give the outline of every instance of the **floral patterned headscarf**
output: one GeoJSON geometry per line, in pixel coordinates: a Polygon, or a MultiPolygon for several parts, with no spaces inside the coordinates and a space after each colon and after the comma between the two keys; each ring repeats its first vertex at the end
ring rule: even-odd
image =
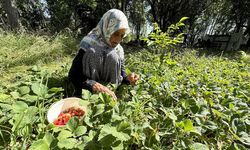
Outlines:
{"type": "Polygon", "coordinates": [[[122,82],[123,78],[121,75],[121,70],[123,65],[124,57],[124,52],[122,47],[119,43],[116,47],[111,47],[110,40],[111,35],[115,32],[120,29],[125,29],[125,37],[129,32],[129,27],[127,18],[122,11],[115,9],[111,9],[105,13],[99,22],[98,25],[83,38],[80,44],[80,48],[84,50],[85,53],[82,59],[83,75],[91,80],[86,81],[87,83],[92,80],[99,82],[106,82],[104,83],[110,82],[118,85],[122,82]]]}
{"type": "Polygon", "coordinates": [[[88,34],[83,40],[84,40],[89,43],[90,41],[93,42],[94,42],[99,45],[100,44],[103,42],[109,45],[110,45],[110,41],[109,40],[112,34],[118,30],[121,29],[126,29],[124,38],[129,32],[130,32],[127,18],[123,12],[117,9],[111,9],[104,14],[96,27],[91,31],[88,34]]]}

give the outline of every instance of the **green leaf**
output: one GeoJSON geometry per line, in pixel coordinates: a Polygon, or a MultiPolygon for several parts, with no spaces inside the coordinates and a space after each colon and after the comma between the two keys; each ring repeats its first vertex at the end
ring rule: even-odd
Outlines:
{"type": "Polygon", "coordinates": [[[243,145],[235,143],[233,143],[229,148],[228,146],[227,150],[247,150],[243,145]]]}
{"type": "Polygon", "coordinates": [[[177,116],[173,113],[172,112],[168,114],[170,115],[168,116],[171,120],[176,121],[177,120],[177,116]]]}
{"type": "Polygon", "coordinates": [[[18,99],[20,96],[20,94],[18,92],[14,91],[12,92],[10,92],[10,94],[14,99],[18,99]]]}
{"type": "Polygon", "coordinates": [[[182,22],[190,18],[188,17],[182,17],[179,22],[182,22]]]}
{"type": "Polygon", "coordinates": [[[118,132],[116,129],[116,127],[111,127],[110,125],[107,125],[103,126],[103,127],[100,132],[100,134],[98,138],[98,141],[105,137],[106,136],[110,134],[122,141],[127,141],[131,138],[130,137],[129,135],[122,132],[118,132]]]}
{"type": "Polygon", "coordinates": [[[83,89],[82,92],[82,98],[86,100],[90,99],[91,95],[90,91],[83,89]]]}
{"type": "Polygon", "coordinates": [[[130,124],[128,122],[124,121],[122,122],[117,126],[117,130],[118,132],[123,131],[129,128],[130,126],[130,124]]]}
{"type": "Polygon", "coordinates": [[[155,134],[155,138],[159,143],[160,141],[160,136],[158,132],[155,134]]]}
{"type": "Polygon", "coordinates": [[[88,101],[84,100],[80,100],[79,103],[79,105],[83,106],[87,106],[91,103],[88,101]]]}
{"type": "Polygon", "coordinates": [[[240,141],[246,145],[250,146],[250,135],[245,132],[241,132],[240,134],[241,136],[240,137],[240,141]]]}
{"type": "Polygon", "coordinates": [[[75,131],[79,124],[79,120],[75,117],[72,117],[67,123],[67,125],[66,125],[69,130],[73,132],[75,131]]]}
{"type": "Polygon", "coordinates": [[[48,93],[48,89],[45,85],[37,83],[33,83],[31,87],[32,91],[37,95],[43,97],[48,93]]]}
{"type": "Polygon", "coordinates": [[[117,140],[116,139],[113,135],[109,134],[103,136],[102,134],[100,140],[98,140],[101,146],[104,147],[112,147],[110,146],[114,144],[113,143],[117,140]]]}
{"type": "Polygon", "coordinates": [[[75,131],[76,132],[74,132],[76,136],[80,136],[86,133],[87,132],[87,128],[84,126],[78,126],[75,131]]]}
{"type": "Polygon", "coordinates": [[[49,147],[50,145],[54,139],[53,135],[51,133],[47,132],[43,138],[43,139],[48,145],[49,147]]]}
{"type": "Polygon", "coordinates": [[[97,132],[92,130],[90,130],[88,134],[88,136],[84,136],[83,138],[85,142],[89,142],[92,141],[95,136],[96,136],[97,132]]]}
{"type": "Polygon", "coordinates": [[[187,131],[193,131],[194,129],[192,121],[189,119],[188,119],[184,121],[184,130],[187,131]]]}
{"type": "Polygon", "coordinates": [[[111,146],[112,150],[124,150],[125,149],[123,143],[120,141],[115,141],[117,142],[113,143],[112,148],[111,146]]]}
{"type": "Polygon", "coordinates": [[[34,95],[31,95],[27,94],[23,96],[20,98],[20,99],[26,102],[30,102],[31,103],[36,101],[37,99],[38,101],[38,96],[34,95]]]}
{"type": "Polygon", "coordinates": [[[218,128],[217,124],[211,121],[207,121],[204,125],[205,128],[212,130],[216,130],[218,128]]]}
{"type": "Polygon", "coordinates": [[[89,116],[85,116],[84,119],[84,121],[88,126],[93,127],[93,123],[91,121],[90,123],[90,119],[89,116]]]}
{"type": "Polygon", "coordinates": [[[105,109],[105,104],[98,104],[96,107],[96,111],[93,117],[97,116],[103,113],[105,111],[104,107],[105,109]]]}
{"type": "Polygon", "coordinates": [[[30,88],[27,86],[21,86],[18,90],[18,92],[22,95],[28,94],[30,92],[30,88]]]}
{"type": "Polygon", "coordinates": [[[91,94],[90,100],[95,102],[99,99],[99,95],[97,94],[93,94],[92,96],[91,94]]]}
{"type": "Polygon", "coordinates": [[[42,139],[40,139],[36,141],[32,143],[32,144],[29,149],[30,150],[49,150],[50,149],[48,144],[42,139]]]}
{"type": "Polygon", "coordinates": [[[62,92],[65,90],[62,88],[52,87],[54,88],[49,89],[49,92],[55,93],[62,92]]]}
{"type": "Polygon", "coordinates": [[[197,134],[201,135],[201,133],[193,126],[193,122],[189,119],[188,119],[183,122],[184,124],[183,123],[184,127],[184,131],[189,132],[197,133],[197,134]]]}
{"type": "Polygon", "coordinates": [[[66,130],[62,130],[59,134],[57,138],[59,141],[64,140],[62,139],[66,139],[70,137],[74,137],[73,136],[72,132],[66,130]]]}
{"type": "Polygon", "coordinates": [[[222,117],[222,113],[215,109],[212,109],[212,111],[216,116],[221,117],[222,117]]]}
{"type": "Polygon", "coordinates": [[[12,96],[2,93],[0,93],[0,102],[8,102],[11,97],[12,96]]]}
{"type": "Polygon", "coordinates": [[[15,102],[12,106],[13,112],[16,113],[24,113],[24,111],[28,109],[28,105],[26,103],[21,101],[19,101],[15,102]]]}
{"type": "Polygon", "coordinates": [[[77,143],[77,140],[73,138],[67,138],[69,139],[64,139],[59,141],[58,143],[58,147],[62,149],[63,148],[69,149],[73,149],[77,143]]]}
{"type": "Polygon", "coordinates": [[[205,145],[201,143],[194,143],[190,146],[190,150],[209,150],[208,146],[205,145]]]}
{"type": "Polygon", "coordinates": [[[185,24],[181,22],[176,24],[180,27],[181,26],[185,26],[185,24]]]}

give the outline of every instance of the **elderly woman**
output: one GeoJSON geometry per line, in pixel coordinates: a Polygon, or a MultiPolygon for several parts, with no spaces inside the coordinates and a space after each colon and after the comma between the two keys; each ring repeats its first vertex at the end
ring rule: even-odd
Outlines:
{"type": "Polygon", "coordinates": [[[74,86],[75,91],[74,96],[78,97],[82,97],[82,89],[86,89],[94,93],[103,92],[113,97],[113,99],[117,99],[115,93],[105,86],[103,85],[109,83],[119,85],[122,83],[135,84],[139,77],[137,74],[133,73],[127,76],[125,71],[124,64],[124,52],[122,47],[120,43],[125,36],[129,33],[129,27],[127,18],[122,11],[115,9],[111,9],[104,14],[96,27],[83,38],[80,44],[80,48],[76,56],[73,61],[71,68],[69,72],[69,79],[74,86]]]}

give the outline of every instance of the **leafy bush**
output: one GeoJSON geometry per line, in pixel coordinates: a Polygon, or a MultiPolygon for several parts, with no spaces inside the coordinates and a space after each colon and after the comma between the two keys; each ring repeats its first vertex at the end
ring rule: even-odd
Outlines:
{"type": "Polygon", "coordinates": [[[179,22],[175,24],[173,24],[169,26],[167,31],[166,32],[162,32],[157,23],[155,23],[153,24],[154,30],[145,38],[142,39],[145,41],[146,41],[147,45],[151,47],[157,53],[164,53],[169,52],[171,48],[173,48],[178,44],[182,43],[183,41],[183,33],[180,32],[180,28],[185,26],[184,21],[188,19],[188,17],[182,17],[179,22]]]}
{"type": "Polygon", "coordinates": [[[184,33],[181,33],[180,30],[181,27],[185,27],[184,21],[188,19],[188,17],[182,17],[179,22],[175,24],[173,24],[169,26],[167,31],[166,32],[162,32],[157,23],[154,23],[154,30],[148,35],[149,36],[142,39],[142,40],[146,41],[148,47],[156,54],[161,54],[159,58],[160,58],[160,62],[161,62],[159,66],[161,66],[162,65],[164,61],[170,61],[171,53],[172,50],[179,44],[183,43],[184,33]]]}

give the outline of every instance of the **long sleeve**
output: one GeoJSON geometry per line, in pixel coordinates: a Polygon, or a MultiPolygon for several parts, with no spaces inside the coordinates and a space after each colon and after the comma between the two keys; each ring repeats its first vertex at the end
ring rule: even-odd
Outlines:
{"type": "Polygon", "coordinates": [[[69,79],[73,84],[75,88],[75,91],[74,96],[80,97],[82,92],[82,89],[86,89],[92,92],[92,86],[97,82],[93,80],[90,80],[85,76],[83,74],[82,59],[85,53],[86,52],[82,49],[81,48],[78,52],[78,53],[74,59],[68,75],[69,79]]]}
{"type": "Polygon", "coordinates": [[[122,83],[128,84],[131,82],[128,81],[126,71],[125,72],[124,60],[122,60],[121,63],[121,75],[123,78],[122,83]]]}

